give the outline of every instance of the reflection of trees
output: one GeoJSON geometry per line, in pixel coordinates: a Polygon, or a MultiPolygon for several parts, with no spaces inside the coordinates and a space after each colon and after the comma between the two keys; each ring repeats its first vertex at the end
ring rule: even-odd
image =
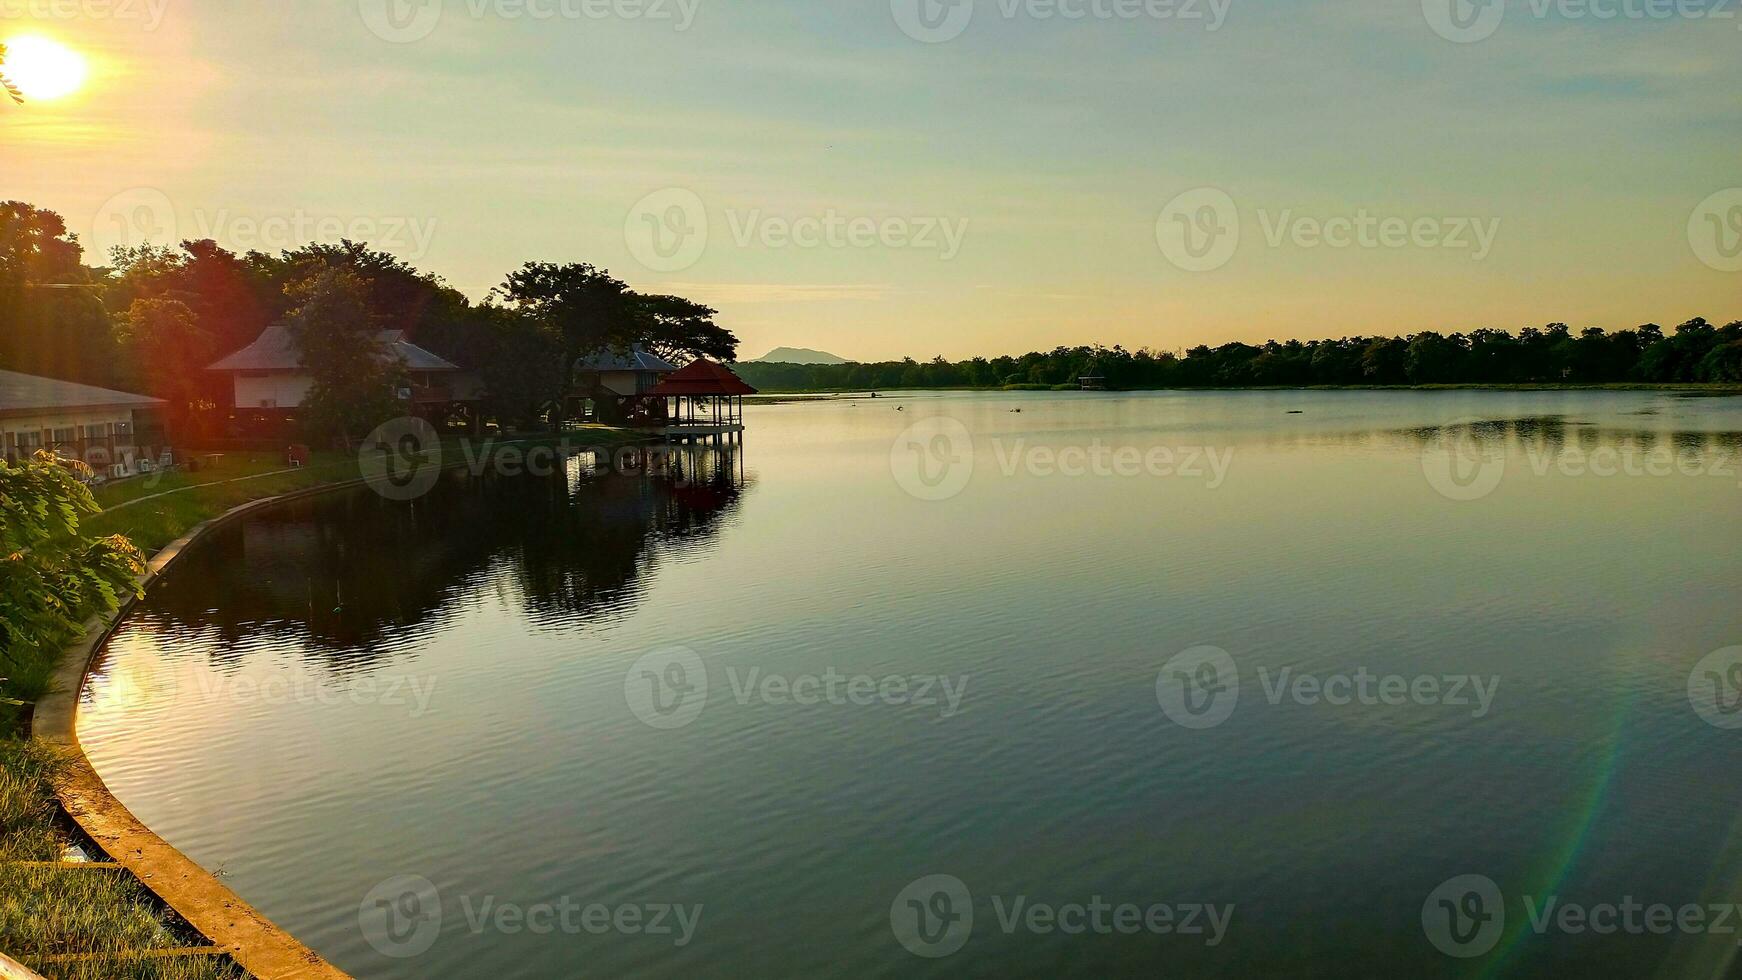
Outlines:
{"type": "Polygon", "coordinates": [[[1654,429],[1593,424],[1553,415],[1499,420],[1487,420],[1389,430],[1358,429],[1347,431],[1287,431],[1264,434],[1264,445],[1270,448],[1368,448],[1379,446],[1417,451],[1445,445],[1448,440],[1499,453],[1511,448],[1551,460],[1570,450],[1588,454],[1607,449],[1629,456],[1666,455],[1678,465],[1705,471],[1724,464],[1742,471],[1742,432],[1654,429]]]}
{"type": "Polygon", "coordinates": [[[1450,437],[1468,440],[1484,449],[1503,451],[1510,445],[1549,460],[1571,450],[1587,455],[1603,450],[1636,457],[1651,455],[1673,459],[1676,464],[1702,470],[1742,462],[1742,432],[1716,431],[1660,430],[1604,426],[1569,421],[1560,415],[1505,420],[1483,421],[1403,430],[1392,435],[1402,437],[1411,447],[1421,449],[1450,437]]]}
{"type": "MultiPolygon", "coordinates": [[[[674,455],[618,471],[615,457],[601,466],[582,456],[545,475],[446,474],[429,493],[409,504],[385,500],[368,490],[322,496],[273,509],[215,533],[177,564],[149,596],[142,620],[215,637],[215,659],[233,658],[275,636],[309,647],[336,668],[368,666],[379,651],[403,639],[440,629],[450,601],[491,575],[506,575],[535,619],[573,618],[624,607],[642,595],[654,542],[703,539],[716,533],[747,487],[736,451],[660,449],[674,455]]],[[[646,453],[621,458],[632,463],[646,453]]]]}
{"type": "MultiPolygon", "coordinates": [[[[528,499],[494,509],[506,530],[504,536],[518,544],[516,576],[524,591],[528,610],[542,623],[567,622],[574,616],[621,607],[639,596],[642,576],[654,558],[645,553],[650,542],[705,539],[716,533],[746,487],[738,452],[730,449],[661,447],[616,454],[600,464],[609,476],[597,477],[586,459],[571,459],[567,477],[548,481],[528,499]]],[[[510,492],[527,493],[529,481],[494,481],[513,485],[510,492]]]]}

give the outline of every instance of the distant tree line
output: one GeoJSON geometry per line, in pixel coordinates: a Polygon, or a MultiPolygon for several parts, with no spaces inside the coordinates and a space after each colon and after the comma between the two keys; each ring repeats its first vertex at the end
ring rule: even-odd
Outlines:
{"type": "Polygon", "coordinates": [[[253,342],[269,324],[284,320],[298,338],[316,384],[306,418],[318,435],[369,430],[376,419],[401,411],[381,393],[392,390],[396,366],[384,357],[371,357],[379,331],[400,330],[413,342],[481,376],[485,386],[484,413],[510,426],[536,425],[571,390],[573,363],[585,355],[638,343],[668,359],[735,359],[738,339],[715,322],[716,310],[677,296],[640,294],[607,271],[585,263],[529,263],[508,274],[482,303],[475,303],[437,277],[362,243],[312,244],[277,254],[232,252],[209,240],[115,249],[105,265],[89,265],[83,249],[60,215],[20,202],[0,200],[0,368],[155,395],[169,401],[172,424],[181,432],[210,431],[216,410],[225,403],[226,380],[204,368],[253,342]]]}
{"type": "Polygon", "coordinates": [[[738,370],[751,384],[772,391],[972,387],[1077,387],[1082,376],[1101,376],[1108,387],[1122,389],[1204,387],[1653,382],[1742,382],[1742,320],[1720,328],[1698,317],[1667,333],[1656,323],[1610,333],[1595,326],[1574,334],[1563,322],[1516,332],[1494,329],[1448,334],[1426,331],[1405,337],[1367,337],[1194,347],[1182,354],[1099,346],[1060,347],[1048,352],[954,361],[941,358],[833,365],[747,363],[738,370]]]}

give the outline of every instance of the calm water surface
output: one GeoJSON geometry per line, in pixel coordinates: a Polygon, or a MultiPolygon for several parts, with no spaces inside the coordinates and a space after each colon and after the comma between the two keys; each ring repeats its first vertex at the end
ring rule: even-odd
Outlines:
{"type": "Polygon", "coordinates": [[[553,475],[451,475],[412,503],[360,492],[300,504],[232,526],[182,562],[117,635],[81,709],[80,734],[102,777],[140,817],[299,937],[359,977],[965,975],[1532,974],[1563,972],[1710,974],[1734,951],[1738,935],[1535,931],[1529,904],[1742,902],[1742,732],[1706,723],[1689,697],[1689,675],[1706,655],[1741,643],[1742,401],[1641,393],[1265,393],[941,394],[751,407],[742,451],[673,461],[656,473],[612,473],[579,460],[553,475]],[[1041,920],[1004,921],[1016,904],[1160,907],[1180,926],[1194,905],[1233,906],[1222,933],[1066,933],[1041,920]],[[1505,916],[1480,957],[1441,954],[1422,925],[1442,883],[1464,874],[1492,880],[1505,916]],[[1227,651],[1237,696],[1200,673],[1169,681],[1169,659],[1201,645],[1227,651]],[[921,923],[908,899],[930,914],[972,909],[934,946],[915,956],[891,922],[921,923]],[[1315,697],[1362,676],[1373,697],[1315,697]],[[669,906],[702,907],[686,941],[669,906]],[[939,887],[934,874],[958,878],[971,900],[939,887]],[[1380,677],[1411,688],[1378,698],[1380,677]]]}

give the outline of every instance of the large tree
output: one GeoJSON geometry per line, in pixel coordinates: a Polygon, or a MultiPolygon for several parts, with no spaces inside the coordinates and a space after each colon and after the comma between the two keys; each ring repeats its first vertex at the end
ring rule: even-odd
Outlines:
{"type": "Polygon", "coordinates": [[[133,387],[167,400],[171,429],[185,437],[201,431],[198,423],[215,404],[205,369],[215,358],[212,339],[202,328],[190,308],[178,300],[159,298],[136,299],[117,327],[118,340],[136,376],[133,387]]]}
{"type": "Polygon", "coordinates": [[[83,250],[59,214],[16,201],[0,201],[0,368],[113,387],[123,380],[109,318],[101,302],[93,272],[82,264],[83,250]]]}
{"type": "Polygon", "coordinates": [[[491,305],[479,307],[479,313],[489,318],[487,347],[479,373],[484,385],[484,414],[495,416],[505,428],[528,428],[553,407],[561,405],[567,391],[568,373],[564,368],[562,339],[549,324],[518,312],[491,305]]]}
{"type": "Polygon", "coordinates": [[[623,281],[588,263],[529,263],[509,275],[498,291],[516,310],[548,325],[560,340],[565,389],[571,381],[574,363],[582,356],[607,349],[625,349],[636,341],[640,321],[636,296],[623,281]]]}
{"type": "Polygon", "coordinates": [[[314,435],[333,439],[348,450],[361,435],[404,412],[394,393],[405,379],[405,367],[379,340],[379,332],[370,319],[365,284],[352,272],[330,269],[290,288],[289,295],[294,306],[285,321],[301,351],[302,364],[312,378],[312,386],[302,402],[305,424],[314,435]]]}
{"type": "Polygon", "coordinates": [[[714,322],[717,310],[677,296],[661,295],[635,295],[634,300],[637,322],[635,339],[652,352],[670,360],[685,362],[702,356],[724,361],[735,361],[739,342],[734,334],[714,322]]]}

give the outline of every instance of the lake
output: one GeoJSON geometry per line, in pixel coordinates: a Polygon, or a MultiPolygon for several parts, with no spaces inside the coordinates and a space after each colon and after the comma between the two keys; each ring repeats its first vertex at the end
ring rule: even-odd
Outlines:
{"type": "Polygon", "coordinates": [[[229,526],[181,561],[119,630],[82,700],[79,733],[101,776],[139,817],[298,937],[358,977],[1157,975],[1178,976],[1715,972],[1735,954],[1742,891],[1742,710],[1741,400],[1638,392],[1264,392],[936,393],[750,405],[742,447],[449,472],[410,501],[361,490],[306,500],[229,526]]]}

